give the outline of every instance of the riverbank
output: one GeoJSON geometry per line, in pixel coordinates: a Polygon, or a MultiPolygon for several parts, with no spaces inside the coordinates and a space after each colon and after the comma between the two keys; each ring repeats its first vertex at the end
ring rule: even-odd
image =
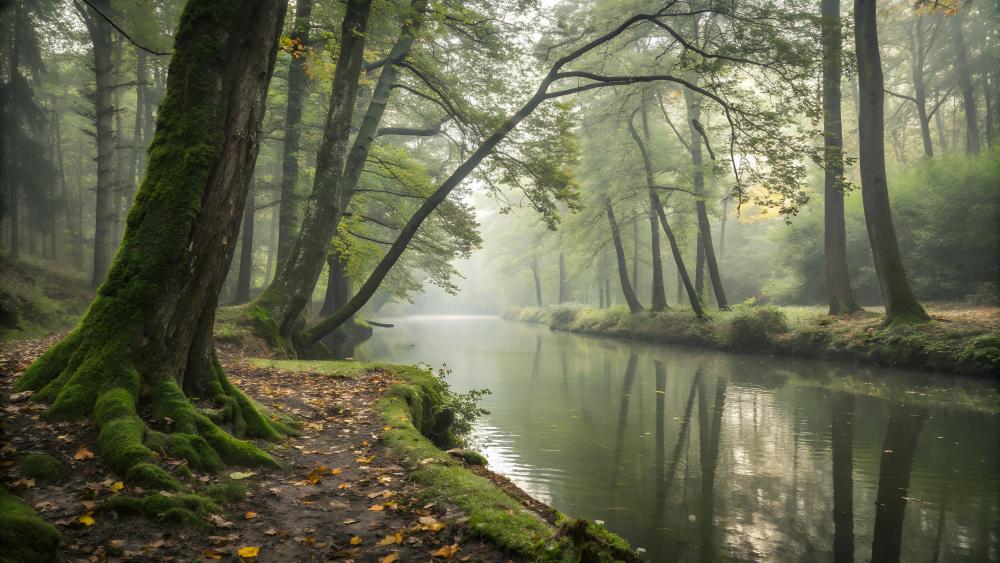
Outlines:
{"type": "MultiPolygon", "coordinates": [[[[37,560],[51,560],[54,530],[63,538],[58,556],[70,559],[88,558],[206,560],[227,558],[260,561],[356,559],[369,561],[448,560],[579,560],[585,552],[598,560],[635,559],[623,541],[590,523],[575,521],[522,497],[484,469],[443,451],[454,443],[452,397],[438,378],[414,367],[353,362],[300,362],[225,356],[221,359],[232,382],[276,415],[289,415],[300,422],[299,435],[265,447],[281,467],[227,468],[223,473],[201,472],[164,454],[161,464],[191,490],[180,492],[149,492],[117,479],[100,461],[96,432],[88,423],[43,423],[39,417],[46,407],[25,396],[10,396],[10,387],[20,372],[57,338],[5,343],[0,348],[0,389],[5,447],[0,452],[0,482],[13,494],[0,497],[1,523],[40,528],[39,541],[25,547],[38,550],[37,560]]],[[[0,539],[24,544],[30,532],[0,539]]]]}
{"type": "Polygon", "coordinates": [[[849,362],[993,378],[1000,374],[1000,307],[928,307],[932,322],[882,327],[879,314],[872,311],[844,317],[831,317],[819,308],[738,305],[728,312],[714,311],[706,320],[699,320],[689,311],[642,312],[634,315],[624,308],[597,309],[576,305],[560,305],[551,307],[510,309],[503,314],[504,318],[525,322],[544,324],[555,330],[733,351],[849,362]]]}

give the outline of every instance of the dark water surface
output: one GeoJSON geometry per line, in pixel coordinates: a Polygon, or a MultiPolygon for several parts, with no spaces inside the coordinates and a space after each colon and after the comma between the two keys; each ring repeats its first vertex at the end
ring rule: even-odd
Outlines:
{"type": "Polygon", "coordinates": [[[492,392],[482,404],[492,412],[477,425],[477,437],[494,470],[506,475],[533,496],[573,516],[603,521],[654,561],[766,560],[771,561],[999,561],[1000,557],[1000,398],[996,384],[939,378],[917,373],[645,344],[553,332],[544,327],[487,317],[427,317],[397,318],[395,328],[381,329],[355,352],[358,359],[428,364],[453,370],[448,379],[457,391],[488,387],[492,392]]]}

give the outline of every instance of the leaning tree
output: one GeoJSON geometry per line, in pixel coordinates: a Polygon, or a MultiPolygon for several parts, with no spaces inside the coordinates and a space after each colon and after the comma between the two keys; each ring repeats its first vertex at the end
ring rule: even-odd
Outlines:
{"type": "Polygon", "coordinates": [[[52,402],[45,415],[50,419],[92,417],[99,431],[99,446],[105,461],[129,481],[150,488],[179,488],[179,484],[155,463],[159,452],[187,459],[194,468],[217,469],[228,463],[271,464],[273,458],[239,436],[277,439],[285,428],[268,417],[226,379],[213,348],[213,326],[218,295],[230,262],[258,149],[265,100],[286,8],[287,0],[189,0],[180,22],[163,100],[143,182],[127,221],[126,231],[112,267],[80,325],[27,369],[15,388],[36,390],[35,399],[52,402]],[[217,408],[196,409],[192,401],[213,402],[217,408]],[[225,423],[235,436],[221,429],[225,423]]]}

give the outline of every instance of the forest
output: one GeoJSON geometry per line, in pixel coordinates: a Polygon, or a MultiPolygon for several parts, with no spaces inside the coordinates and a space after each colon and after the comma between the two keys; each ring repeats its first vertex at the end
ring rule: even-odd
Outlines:
{"type": "Polygon", "coordinates": [[[1000,561],[1000,63],[1000,2],[974,0],[0,0],[0,561],[564,561],[1000,561]]]}

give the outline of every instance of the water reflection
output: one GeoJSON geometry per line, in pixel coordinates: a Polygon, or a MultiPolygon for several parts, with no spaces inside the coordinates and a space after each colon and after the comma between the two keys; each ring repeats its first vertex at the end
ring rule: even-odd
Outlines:
{"type": "Polygon", "coordinates": [[[492,412],[478,427],[493,469],[506,474],[528,492],[572,515],[602,520],[658,561],[776,560],[787,561],[995,561],[1000,559],[1000,464],[998,390],[989,383],[964,383],[958,392],[928,376],[884,370],[862,370],[829,363],[806,362],[638,344],[552,332],[540,327],[486,318],[416,319],[401,319],[357,350],[358,358],[449,365],[455,389],[491,388],[484,406],[492,412]]]}

